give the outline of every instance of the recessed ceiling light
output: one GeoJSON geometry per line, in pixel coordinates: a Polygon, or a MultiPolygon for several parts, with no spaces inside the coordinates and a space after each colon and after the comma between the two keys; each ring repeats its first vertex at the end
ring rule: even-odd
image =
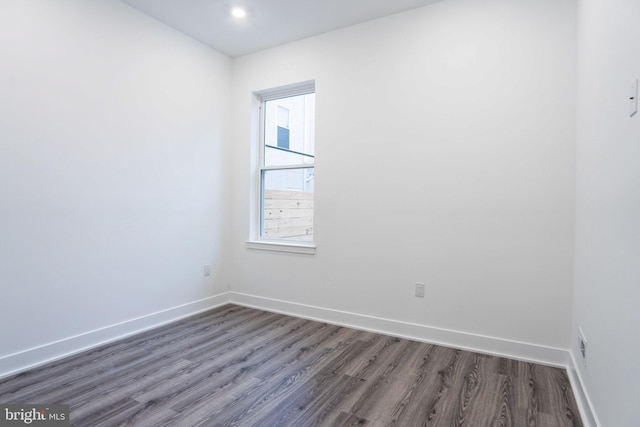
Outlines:
{"type": "Polygon", "coordinates": [[[242,19],[246,17],[246,13],[247,14],[245,9],[241,7],[233,7],[230,12],[233,17],[237,19],[242,19]]]}

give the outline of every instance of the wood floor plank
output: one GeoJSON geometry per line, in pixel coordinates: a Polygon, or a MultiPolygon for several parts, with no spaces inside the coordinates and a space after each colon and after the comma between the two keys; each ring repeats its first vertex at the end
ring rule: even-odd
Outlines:
{"type": "MultiPolygon", "coordinates": [[[[342,374],[343,368],[359,357],[362,352],[370,343],[357,340],[354,344],[339,351],[330,351],[322,355],[303,371],[314,375],[306,376],[300,382],[300,376],[295,373],[279,383],[277,388],[270,396],[283,396],[279,399],[270,399],[270,409],[261,412],[262,418],[249,425],[270,425],[269,423],[279,422],[283,425],[296,425],[295,421],[301,413],[305,419],[311,419],[308,413],[314,411],[318,411],[326,405],[331,396],[337,396],[353,387],[352,378],[342,374]],[[317,366],[323,366],[318,371],[317,366]],[[287,393],[282,393],[283,388],[287,393]]],[[[237,417],[234,422],[242,421],[242,417],[237,417]]]]}
{"type": "Polygon", "coordinates": [[[472,365],[474,354],[458,350],[450,351],[450,358],[446,367],[438,372],[438,381],[439,385],[436,398],[429,410],[428,420],[434,425],[447,424],[455,425],[458,415],[458,405],[461,393],[465,384],[465,376],[472,365]]]}
{"type": "MultiPolygon", "coordinates": [[[[101,407],[113,405],[117,402],[124,396],[135,399],[135,394],[140,390],[153,389],[165,383],[165,379],[148,372],[141,376],[136,376],[126,383],[111,381],[105,381],[95,388],[94,393],[89,393],[85,395],[80,394],[63,402],[77,408],[73,413],[78,417],[83,417],[92,413],[101,407]]],[[[191,362],[181,359],[163,367],[163,375],[170,375],[175,372],[183,372],[192,366],[191,362]]],[[[152,399],[137,402],[144,404],[152,399]]]]}
{"type": "MultiPolygon", "coordinates": [[[[242,348],[232,351],[214,352],[211,358],[194,362],[194,369],[189,372],[180,373],[179,377],[171,377],[167,379],[167,384],[158,389],[151,390],[135,395],[136,399],[143,401],[151,399],[162,400],[164,404],[178,411],[184,410],[191,406],[195,406],[217,394],[224,393],[245,379],[250,377],[251,371],[251,358],[261,354],[259,350],[247,348],[242,348]]],[[[283,334],[294,340],[305,334],[314,325],[307,322],[299,322],[292,318],[291,324],[292,328],[283,334]],[[304,324],[306,329],[300,329],[296,325],[304,324]]],[[[255,345],[265,351],[276,347],[269,345],[267,340],[274,340],[278,336],[273,330],[261,338],[265,341],[258,340],[245,342],[246,345],[255,345]]],[[[269,357],[260,357],[260,361],[264,363],[269,360],[269,357]]]]}
{"type": "Polygon", "coordinates": [[[472,420],[479,425],[500,425],[500,415],[496,415],[502,413],[503,399],[510,399],[510,394],[502,395],[502,388],[504,383],[499,375],[491,368],[495,358],[479,358],[475,360],[479,362],[468,376],[460,398],[458,417],[456,421],[457,425],[468,425],[467,420],[472,420]]]}
{"type": "Polygon", "coordinates": [[[175,344],[175,337],[196,336],[212,341],[214,337],[203,333],[208,329],[214,334],[227,334],[224,327],[216,329],[214,325],[226,326],[224,317],[228,312],[235,313],[241,316],[240,321],[245,321],[265,313],[248,313],[237,310],[229,310],[221,311],[217,310],[209,314],[209,325],[204,315],[194,316],[193,323],[179,322],[177,326],[173,324],[88,351],[79,355],[70,357],[43,367],[29,371],[29,375],[19,374],[11,379],[10,385],[0,381],[0,401],[25,401],[31,398],[30,393],[38,395],[41,382],[46,382],[52,388],[59,388],[63,385],[67,387],[83,383],[89,378],[106,373],[113,375],[115,365],[126,366],[131,362],[139,360],[141,356],[149,353],[157,348],[162,347],[165,357],[168,344],[175,344]],[[213,318],[217,322],[210,322],[213,318]]]}
{"type": "Polygon", "coordinates": [[[227,305],[0,380],[0,403],[64,403],[70,405],[72,426],[243,426],[273,427],[340,426],[583,426],[566,372],[561,369],[406,340],[233,305],[227,305]]]}
{"type": "Polygon", "coordinates": [[[365,426],[369,425],[368,420],[354,416],[345,412],[341,412],[336,418],[332,420],[328,420],[327,423],[321,423],[320,426],[342,426],[346,427],[353,426],[365,426]]]}
{"type": "MultiPolygon", "coordinates": [[[[259,347],[253,348],[244,353],[230,353],[236,356],[221,363],[216,363],[213,368],[209,368],[206,375],[200,375],[201,379],[191,384],[178,395],[169,401],[170,406],[178,411],[184,411],[202,401],[209,399],[215,391],[230,388],[248,378],[253,376],[254,371],[268,363],[279,363],[274,354],[279,350],[276,346],[266,343],[259,347]]],[[[302,329],[295,328],[284,334],[288,349],[295,341],[299,341],[310,332],[317,329],[317,325],[307,323],[302,329]]]]}
{"type": "Polygon", "coordinates": [[[419,425],[437,425],[437,421],[440,414],[436,412],[436,405],[442,397],[442,377],[441,373],[449,365],[451,360],[456,354],[455,350],[438,346],[425,347],[423,354],[423,362],[415,376],[407,382],[407,386],[393,412],[390,423],[398,426],[419,425]]]}
{"type": "MultiPolygon", "coordinates": [[[[253,373],[259,378],[265,375],[265,371],[269,373],[267,387],[254,389],[232,402],[229,408],[220,408],[224,415],[216,415],[216,422],[221,422],[226,425],[242,420],[246,424],[245,418],[252,416],[278,396],[291,392],[312,370],[322,366],[322,357],[332,350],[324,346],[316,352],[308,351],[312,348],[318,347],[326,341],[322,337],[327,337],[330,341],[334,339],[336,330],[345,329],[329,325],[311,322],[306,322],[306,327],[301,329],[294,328],[280,336],[280,345],[268,345],[264,347],[266,351],[259,355],[244,356],[244,360],[241,365],[236,366],[235,370],[239,369],[246,375],[253,373]],[[286,350],[286,359],[280,354],[286,350]],[[295,331],[295,335],[290,334],[295,331]]],[[[181,400],[189,405],[200,404],[199,400],[191,398],[181,400]]],[[[176,402],[172,407],[182,411],[190,408],[180,408],[176,402]]],[[[211,385],[207,385],[207,389],[211,390],[211,385]]]]}
{"type": "Polygon", "coordinates": [[[383,424],[388,425],[391,421],[393,412],[402,399],[404,390],[407,388],[407,384],[415,374],[411,369],[413,359],[417,356],[421,344],[401,339],[398,345],[384,357],[379,358],[377,370],[370,372],[371,375],[362,388],[363,392],[349,409],[349,413],[368,420],[374,424],[383,424]]]}

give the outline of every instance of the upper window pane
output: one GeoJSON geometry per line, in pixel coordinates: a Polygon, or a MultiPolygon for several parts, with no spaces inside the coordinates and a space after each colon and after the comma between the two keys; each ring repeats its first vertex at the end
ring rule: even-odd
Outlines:
{"type": "Polygon", "coordinates": [[[301,95],[265,101],[264,122],[264,167],[309,164],[314,164],[315,148],[315,93],[301,95]]]}

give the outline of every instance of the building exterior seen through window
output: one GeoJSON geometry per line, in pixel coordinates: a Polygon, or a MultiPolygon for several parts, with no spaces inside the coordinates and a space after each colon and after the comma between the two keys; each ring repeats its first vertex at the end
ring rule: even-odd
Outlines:
{"type": "Polygon", "coordinates": [[[304,93],[282,97],[272,96],[262,102],[262,123],[260,181],[260,238],[290,240],[312,242],[313,237],[314,186],[315,176],[314,162],[315,158],[315,94],[307,89],[304,93]]]}
{"type": "Polygon", "coordinates": [[[277,147],[285,149],[289,149],[290,145],[289,115],[289,109],[281,105],[278,105],[277,120],[277,147]]]}

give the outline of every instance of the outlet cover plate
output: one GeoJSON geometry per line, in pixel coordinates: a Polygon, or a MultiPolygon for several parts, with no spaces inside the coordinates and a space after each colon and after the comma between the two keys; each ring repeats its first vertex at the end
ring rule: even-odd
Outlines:
{"type": "Polygon", "coordinates": [[[586,358],[587,354],[587,348],[588,343],[583,332],[581,328],[578,328],[578,348],[582,357],[585,366],[586,368],[587,360],[586,358]]]}
{"type": "Polygon", "coordinates": [[[632,117],[637,113],[638,109],[638,79],[636,78],[633,82],[630,88],[629,103],[630,101],[630,117],[632,117]]]}

